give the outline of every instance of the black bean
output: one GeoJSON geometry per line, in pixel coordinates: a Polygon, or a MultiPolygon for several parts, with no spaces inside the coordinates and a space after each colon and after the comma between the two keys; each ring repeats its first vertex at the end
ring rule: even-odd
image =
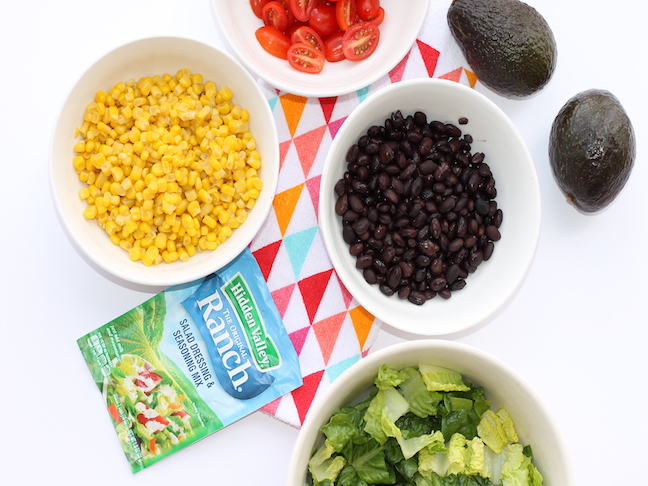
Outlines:
{"type": "Polygon", "coordinates": [[[363,253],[364,249],[364,245],[362,242],[358,242],[351,245],[350,246],[349,251],[352,256],[358,256],[363,253]]]}
{"type": "Polygon", "coordinates": [[[380,291],[384,294],[388,296],[394,295],[394,289],[393,289],[388,286],[384,284],[380,284],[379,287],[380,291]]]}
{"type": "Polygon", "coordinates": [[[375,272],[370,268],[365,268],[363,271],[363,276],[366,282],[373,285],[377,282],[377,280],[375,272]]]}
{"type": "Polygon", "coordinates": [[[373,259],[370,255],[366,254],[361,254],[356,260],[356,268],[360,269],[364,269],[369,267],[373,264],[373,259]]]}
{"type": "MultiPolygon", "coordinates": [[[[496,190],[490,167],[484,162],[484,153],[470,153],[473,138],[455,125],[438,121],[428,122],[426,114],[420,111],[406,117],[398,110],[385,120],[384,125],[373,125],[347,151],[347,170],[335,185],[335,211],[343,220],[343,238],[367,282],[378,285],[381,292],[421,305],[437,295],[445,299],[465,286],[465,278],[492,255],[495,241],[499,240],[503,214],[495,202],[496,190]]],[[[468,121],[460,117],[457,124],[462,125],[468,121]]]]}
{"type": "Polygon", "coordinates": [[[387,283],[391,288],[396,289],[400,282],[402,277],[402,268],[396,265],[390,268],[387,274],[387,283]]]}
{"type": "Polygon", "coordinates": [[[423,292],[417,291],[413,291],[409,294],[408,298],[409,302],[410,302],[416,305],[423,305],[427,300],[426,294],[423,292]]]}
{"type": "Polygon", "coordinates": [[[399,289],[398,293],[398,297],[401,299],[408,299],[409,296],[411,292],[411,287],[408,285],[404,285],[399,289]]]}
{"type": "Polygon", "coordinates": [[[499,230],[495,225],[490,225],[485,228],[485,233],[488,238],[493,241],[498,241],[501,237],[499,230]]]}

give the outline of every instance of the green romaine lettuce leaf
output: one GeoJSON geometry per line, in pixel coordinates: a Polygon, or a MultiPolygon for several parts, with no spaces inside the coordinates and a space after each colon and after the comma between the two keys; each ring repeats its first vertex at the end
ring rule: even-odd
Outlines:
{"type": "Polygon", "coordinates": [[[470,389],[463,381],[460,373],[443,367],[432,365],[420,364],[419,370],[429,391],[443,391],[447,392],[452,391],[469,391],[470,389]]]}
{"type": "Polygon", "coordinates": [[[373,439],[363,444],[348,444],[343,453],[347,460],[347,465],[341,472],[338,481],[339,485],[348,486],[366,484],[394,484],[395,478],[395,472],[393,468],[389,466],[386,460],[385,447],[373,439]],[[364,482],[358,482],[358,479],[364,482]]]}
{"type": "Polygon", "coordinates": [[[327,480],[334,482],[342,469],[344,468],[346,461],[344,457],[339,455],[333,456],[335,449],[331,443],[326,440],[310,459],[308,463],[308,467],[315,483],[320,483],[327,480]]]}
{"type": "Polygon", "coordinates": [[[379,369],[374,383],[378,390],[384,390],[392,387],[396,387],[408,378],[408,373],[407,368],[399,371],[392,368],[385,364],[382,364],[379,369]]]}
{"type": "Polygon", "coordinates": [[[389,436],[386,432],[386,429],[391,431],[396,420],[409,411],[409,404],[395,388],[391,387],[384,390],[379,390],[369,405],[365,414],[364,419],[366,423],[364,430],[372,436],[377,441],[381,444],[384,444],[389,436]]]}
{"type": "Polygon", "coordinates": [[[426,385],[419,371],[413,368],[408,368],[405,370],[407,374],[407,379],[400,383],[399,387],[405,399],[409,402],[411,411],[418,416],[423,418],[436,415],[438,410],[438,405],[443,399],[443,395],[437,392],[428,390],[426,385]]]}

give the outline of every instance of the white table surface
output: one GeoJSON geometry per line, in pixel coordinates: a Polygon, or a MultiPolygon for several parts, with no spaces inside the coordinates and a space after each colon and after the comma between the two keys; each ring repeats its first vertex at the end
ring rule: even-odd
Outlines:
{"type": "MultiPolygon", "coordinates": [[[[450,339],[480,347],[511,365],[540,393],[563,433],[579,484],[643,484],[648,418],[648,388],[646,381],[648,237],[647,194],[648,184],[646,92],[648,32],[640,1],[529,0],[551,24],[559,47],[559,64],[550,85],[539,96],[523,101],[506,101],[477,85],[477,89],[495,101],[518,126],[534,158],[542,194],[542,231],[534,265],[516,298],[491,322],[450,339]],[[628,184],[614,204],[600,214],[585,217],[566,204],[552,177],[547,156],[548,130],[558,110],[573,94],[590,87],[611,90],[621,101],[633,122],[637,138],[637,162],[628,184]]],[[[151,484],[283,484],[298,430],[258,412],[134,476],[130,471],[92,379],[76,345],[76,339],[149,298],[149,290],[117,283],[93,269],[70,243],[55,214],[48,182],[48,147],[57,112],[72,85],[94,58],[125,42],[148,35],[188,35],[223,47],[208,0],[115,0],[108,2],[81,0],[3,2],[0,12],[0,156],[1,172],[0,305],[0,418],[0,484],[10,486],[62,480],[68,485],[151,484]]],[[[385,326],[376,341],[375,349],[409,338],[385,326]]]]}

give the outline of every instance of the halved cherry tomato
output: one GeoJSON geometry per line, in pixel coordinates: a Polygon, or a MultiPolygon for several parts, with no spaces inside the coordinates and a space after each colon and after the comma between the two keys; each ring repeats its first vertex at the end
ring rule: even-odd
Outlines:
{"type": "Polygon", "coordinates": [[[288,60],[291,66],[300,71],[307,73],[313,74],[321,72],[323,68],[325,60],[324,53],[320,50],[315,48],[310,45],[303,43],[297,43],[291,45],[288,51],[288,60]]]}
{"type": "Polygon", "coordinates": [[[336,16],[336,7],[332,5],[327,4],[314,7],[311,11],[311,15],[309,21],[309,26],[312,28],[323,38],[327,37],[339,29],[336,16]]]}
{"type": "Polygon", "coordinates": [[[290,0],[290,8],[297,21],[306,22],[310,17],[311,11],[317,2],[317,0],[290,0]]]}
{"type": "Polygon", "coordinates": [[[383,8],[379,7],[377,15],[372,18],[368,19],[368,20],[373,22],[376,26],[379,26],[383,21],[385,16],[385,12],[383,8]]]}
{"type": "Polygon", "coordinates": [[[274,0],[276,1],[283,6],[286,12],[287,17],[288,21],[288,25],[292,24],[296,20],[294,15],[290,7],[290,0],[274,0]]]}
{"type": "Polygon", "coordinates": [[[286,60],[288,50],[291,44],[289,37],[274,27],[270,26],[263,26],[256,30],[255,34],[257,39],[263,48],[265,50],[273,56],[286,60]]]}
{"type": "Polygon", "coordinates": [[[325,48],[325,57],[327,61],[332,62],[336,62],[344,60],[345,56],[343,51],[342,42],[344,34],[344,31],[339,30],[328,37],[324,40],[325,48]]]}
{"type": "Polygon", "coordinates": [[[343,51],[347,59],[354,61],[362,60],[370,56],[375,50],[378,44],[380,36],[380,29],[372,22],[361,22],[351,26],[345,33],[343,39],[343,51]]]}
{"type": "Polygon", "coordinates": [[[311,28],[307,26],[303,26],[296,29],[293,33],[291,37],[291,43],[293,44],[301,42],[310,45],[319,50],[324,51],[325,47],[322,38],[311,28]]]}
{"type": "Polygon", "coordinates": [[[250,0],[250,4],[254,14],[259,18],[262,19],[262,10],[265,5],[269,0],[250,0]]]}
{"type": "Polygon", "coordinates": [[[339,0],[336,4],[336,15],[337,21],[339,28],[345,31],[349,29],[352,25],[356,23],[356,0],[339,0]]]}
{"type": "Polygon", "coordinates": [[[285,8],[277,1],[270,1],[262,8],[262,19],[265,25],[274,27],[284,33],[289,24],[288,21],[288,17],[285,8]]]}
{"type": "Polygon", "coordinates": [[[378,11],[380,7],[380,0],[356,0],[356,9],[357,15],[361,20],[365,21],[372,20],[378,15],[378,11]]]}
{"type": "Polygon", "coordinates": [[[308,22],[301,22],[297,21],[290,24],[285,32],[285,33],[290,39],[292,35],[297,29],[298,29],[303,26],[308,26],[308,22]]]}

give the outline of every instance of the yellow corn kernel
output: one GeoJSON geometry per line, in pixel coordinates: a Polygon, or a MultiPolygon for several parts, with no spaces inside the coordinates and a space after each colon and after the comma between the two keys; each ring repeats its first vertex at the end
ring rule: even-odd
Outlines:
{"type": "Polygon", "coordinates": [[[164,233],[158,233],[155,238],[154,244],[157,248],[161,250],[166,248],[167,242],[167,235],[164,233]]]}
{"type": "Polygon", "coordinates": [[[129,251],[129,259],[132,261],[138,261],[142,259],[143,253],[141,247],[137,246],[133,246],[129,251]]]}
{"type": "Polygon", "coordinates": [[[98,213],[98,209],[96,205],[90,205],[84,210],[83,215],[86,219],[94,219],[97,217],[98,213]]]}

